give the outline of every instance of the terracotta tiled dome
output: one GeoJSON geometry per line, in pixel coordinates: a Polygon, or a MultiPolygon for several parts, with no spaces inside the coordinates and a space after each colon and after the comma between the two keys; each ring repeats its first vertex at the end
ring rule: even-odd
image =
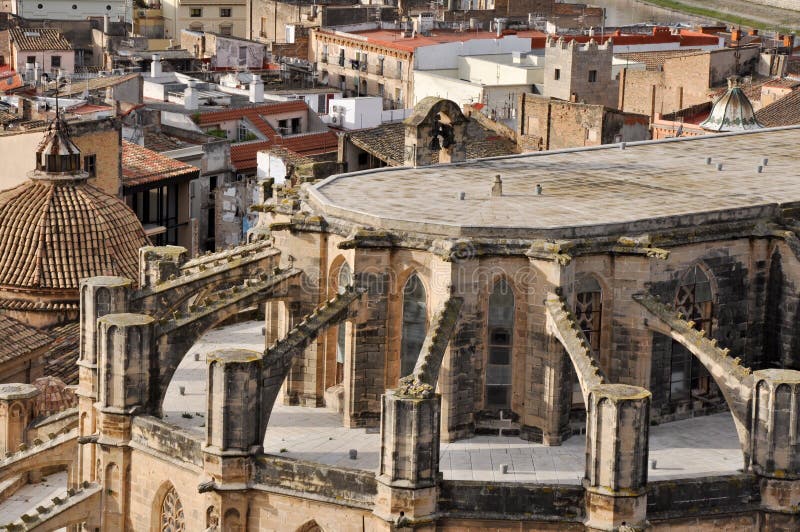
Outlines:
{"type": "Polygon", "coordinates": [[[148,244],[143,228],[133,212],[120,200],[105,193],[87,182],[88,174],[80,169],[80,152],[68,137],[66,124],[57,119],[50,127],[36,154],[36,169],[30,173],[28,182],[0,194],[0,309],[27,311],[70,310],[77,307],[79,281],[87,276],[116,275],[136,279],[138,275],[138,249],[148,244]]]}
{"type": "Polygon", "coordinates": [[[77,405],[78,401],[73,389],[67,386],[64,382],[57,378],[47,376],[35,380],[32,384],[39,389],[40,393],[36,398],[36,409],[37,415],[46,416],[60,412],[77,405]]]}

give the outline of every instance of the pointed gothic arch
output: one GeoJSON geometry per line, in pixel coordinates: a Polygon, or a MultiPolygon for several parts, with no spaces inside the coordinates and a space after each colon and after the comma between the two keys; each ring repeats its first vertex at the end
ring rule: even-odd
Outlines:
{"type": "Polygon", "coordinates": [[[418,273],[413,271],[403,286],[402,309],[402,324],[400,354],[400,377],[408,375],[412,372],[419,356],[427,331],[427,291],[418,273]]]}
{"type": "Polygon", "coordinates": [[[308,521],[296,529],[296,532],[324,532],[324,529],[313,519],[308,521]]]}

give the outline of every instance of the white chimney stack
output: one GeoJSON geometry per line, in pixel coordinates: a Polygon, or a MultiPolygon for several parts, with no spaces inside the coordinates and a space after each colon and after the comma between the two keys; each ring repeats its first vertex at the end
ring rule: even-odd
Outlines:
{"type": "Polygon", "coordinates": [[[196,82],[193,78],[187,81],[188,85],[184,92],[184,103],[185,109],[190,110],[197,110],[199,106],[197,89],[196,88],[196,82]]]}
{"type": "Polygon", "coordinates": [[[259,74],[252,74],[252,79],[249,85],[249,101],[252,103],[263,103],[264,99],[264,89],[263,82],[259,74]]]}
{"type": "Polygon", "coordinates": [[[162,74],[162,66],[160,60],[160,54],[153,54],[151,58],[151,77],[160,77],[162,74]]]}

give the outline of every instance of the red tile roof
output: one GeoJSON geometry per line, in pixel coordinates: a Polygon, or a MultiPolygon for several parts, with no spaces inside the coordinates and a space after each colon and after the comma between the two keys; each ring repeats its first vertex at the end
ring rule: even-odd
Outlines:
{"type": "Polygon", "coordinates": [[[46,332],[37,329],[24,323],[20,322],[5,314],[0,314],[0,331],[3,341],[0,345],[0,362],[4,363],[46,348],[53,340],[46,332]]]}
{"type": "MultiPolygon", "coordinates": [[[[401,51],[412,52],[419,47],[451,42],[460,42],[478,39],[498,39],[495,32],[454,31],[436,30],[429,36],[418,35],[413,38],[404,38],[400,30],[369,30],[350,33],[370,43],[401,51]]],[[[564,35],[565,39],[585,43],[593,38],[598,42],[604,42],[609,38],[613,39],[615,45],[627,46],[634,45],[678,43],[680,47],[693,46],[712,46],[720,44],[717,35],[709,35],[701,32],[685,29],[673,34],[670,28],[657,27],[649,34],[623,34],[619,31],[592,37],[584,35],[564,35]]],[[[525,30],[521,31],[506,31],[500,38],[506,35],[515,35],[520,38],[531,38],[531,49],[540,49],[545,47],[547,34],[537,30],[525,30]]],[[[332,31],[321,30],[320,33],[332,34],[332,31]]]]}
{"type": "Polygon", "coordinates": [[[776,127],[800,124],[800,89],[797,89],[788,95],[760,109],[755,115],[757,120],[766,127],[776,127]]]}
{"type": "Polygon", "coordinates": [[[22,51],[72,50],[72,45],[58,29],[52,28],[17,28],[9,28],[10,37],[13,41],[12,45],[22,51]]]}
{"type": "Polygon", "coordinates": [[[250,170],[257,167],[257,152],[271,147],[271,143],[267,141],[250,141],[252,142],[241,143],[231,146],[231,162],[237,171],[243,171],[250,170]]]}
{"type": "MultiPolygon", "coordinates": [[[[419,47],[451,42],[460,42],[481,39],[498,39],[496,33],[485,31],[478,32],[470,31],[455,31],[435,30],[429,36],[417,35],[413,38],[403,37],[401,30],[382,30],[355,31],[350,33],[369,43],[400,51],[412,52],[419,47]]],[[[319,33],[324,34],[334,35],[334,31],[320,30],[319,33]]]]}
{"type": "Polygon", "coordinates": [[[181,162],[138,145],[127,141],[122,142],[122,163],[123,187],[129,188],[155,184],[163,181],[184,180],[192,179],[199,176],[199,169],[186,163],[181,162]]]}
{"type": "Polygon", "coordinates": [[[299,135],[285,136],[279,135],[264,117],[273,115],[299,111],[310,112],[308,107],[304,101],[295,100],[293,101],[281,102],[201,113],[198,119],[198,124],[202,126],[218,124],[226,121],[246,119],[268,140],[258,140],[235,144],[231,145],[231,163],[237,171],[247,171],[257,168],[257,152],[275,146],[282,146],[301,155],[313,155],[337,150],[338,142],[336,135],[330,131],[308,133],[299,135]]]}

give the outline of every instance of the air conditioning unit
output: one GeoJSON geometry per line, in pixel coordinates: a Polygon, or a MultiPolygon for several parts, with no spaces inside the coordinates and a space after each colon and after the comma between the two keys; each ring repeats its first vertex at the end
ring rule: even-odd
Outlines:
{"type": "Polygon", "coordinates": [[[335,125],[340,125],[342,121],[342,119],[341,115],[339,115],[335,114],[331,116],[331,123],[335,125]]]}
{"type": "Polygon", "coordinates": [[[341,106],[337,105],[333,105],[332,108],[331,107],[333,113],[339,113],[344,112],[345,109],[341,106]]]}

